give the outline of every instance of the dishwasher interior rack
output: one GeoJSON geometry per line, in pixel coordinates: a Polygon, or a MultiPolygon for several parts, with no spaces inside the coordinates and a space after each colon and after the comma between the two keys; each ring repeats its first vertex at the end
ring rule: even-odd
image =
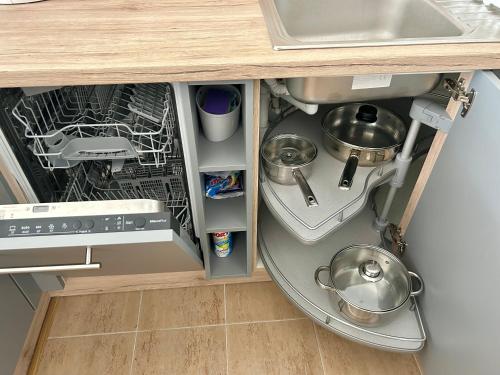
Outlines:
{"type": "Polygon", "coordinates": [[[169,84],[138,84],[136,85],[116,85],[64,87],[30,96],[23,95],[13,109],[12,114],[24,127],[24,136],[33,142],[29,147],[45,169],[70,168],[85,160],[118,160],[135,159],[141,165],[159,166],[164,165],[174,156],[175,119],[171,89],[169,84]]]}
{"type": "Polygon", "coordinates": [[[83,163],[76,167],[68,170],[69,179],[60,201],[91,201],[137,199],[152,199],[164,202],[183,228],[193,237],[193,231],[189,201],[184,181],[184,168],[182,159],[172,159],[164,166],[159,167],[143,165],[135,161],[126,162],[120,171],[113,173],[109,162],[97,161],[83,163]]]}

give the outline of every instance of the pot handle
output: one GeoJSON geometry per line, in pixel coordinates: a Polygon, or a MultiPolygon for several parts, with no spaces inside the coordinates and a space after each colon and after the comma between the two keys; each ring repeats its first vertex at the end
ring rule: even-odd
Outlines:
{"type": "Polygon", "coordinates": [[[336,292],[335,291],[335,289],[328,285],[322,283],[320,279],[319,280],[319,275],[322,271],[329,270],[330,270],[330,267],[328,266],[321,266],[316,269],[314,276],[316,284],[322,289],[332,291],[336,292]]]}
{"type": "Polygon", "coordinates": [[[410,294],[412,296],[417,296],[421,294],[423,292],[424,288],[424,284],[422,278],[417,274],[413,272],[409,271],[408,270],[408,274],[412,277],[418,280],[420,286],[418,290],[414,291],[412,290],[410,294]]]}
{"type": "Polygon", "coordinates": [[[318,202],[307,181],[300,170],[300,169],[297,168],[292,170],[292,174],[295,180],[301,191],[306,202],[307,207],[314,207],[319,205],[318,202]]]}
{"type": "Polygon", "coordinates": [[[338,185],[341,190],[350,190],[351,186],[352,186],[353,180],[358,164],[360,154],[360,150],[351,150],[350,156],[347,160],[338,185]]]}

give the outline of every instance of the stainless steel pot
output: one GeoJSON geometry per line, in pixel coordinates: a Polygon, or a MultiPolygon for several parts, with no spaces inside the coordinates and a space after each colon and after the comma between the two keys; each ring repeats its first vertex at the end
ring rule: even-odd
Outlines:
{"type": "Polygon", "coordinates": [[[306,179],[311,176],[313,162],[317,155],[317,148],[311,141],[303,137],[292,134],[280,134],[265,141],[261,147],[261,156],[264,169],[267,177],[278,184],[289,185],[298,185],[303,195],[308,207],[318,206],[317,200],[306,179]]]}
{"type": "Polygon", "coordinates": [[[351,188],[357,166],[376,166],[393,159],[401,146],[406,136],[406,129],[402,120],[392,112],[372,104],[354,103],[333,109],[327,113],[322,122],[323,138],[323,143],[327,151],[337,159],[346,162],[339,184],[340,189],[347,190],[351,188]]]}
{"type": "Polygon", "coordinates": [[[423,281],[416,273],[408,271],[402,262],[391,253],[379,247],[368,245],[351,245],[339,251],[332,259],[329,266],[322,266],[317,269],[314,276],[318,286],[333,293],[338,299],[340,311],[351,321],[369,326],[377,326],[391,319],[402,310],[408,308],[411,303],[410,297],[420,295],[423,291],[423,281]],[[329,285],[323,283],[319,278],[320,272],[329,270],[329,285]],[[418,279],[419,285],[418,290],[412,290],[412,277],[418,279]]]}

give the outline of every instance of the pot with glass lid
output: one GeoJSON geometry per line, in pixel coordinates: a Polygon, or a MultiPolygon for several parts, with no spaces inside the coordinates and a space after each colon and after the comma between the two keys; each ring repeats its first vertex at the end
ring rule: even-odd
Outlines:
{"type": "Polygon", "coordinates": [[[395,256],[389,252],[379,247],[370,245],[351,245],[339,251],[332,259],[329,266],[320,266],[315,273],[315,280],[318,286],[333,293],[338,300],[340,311],[350,320],[356,323],[369,326],[381,325],[392,319],[401,311],[409,308],[412,302],[410,297],[417,296],[423,292],[423,280],[415,273],[407,270],[403,263],[395,256]],[[329,285],[322,282],[319,276],[322,271],[329,271],[329,285]],[[413,289],[412,278],[417,279],[419,285],[417,290],[413,289]]]}

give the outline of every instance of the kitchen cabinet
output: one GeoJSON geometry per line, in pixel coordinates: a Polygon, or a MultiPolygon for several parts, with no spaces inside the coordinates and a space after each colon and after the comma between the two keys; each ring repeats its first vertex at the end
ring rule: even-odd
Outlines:
{"type": "MultiPolygon", "coordinates": [[[[262,194],[266,194],[262,171],[258,179],[258,128],[256,124],[258,109],[259,81],[241,80],[240,81],[188,82],[172,84],[173,99],[184,163],[187,188],[191,205],[194,238],[199,240],[199,264],[202,259],[207,278],[223,278],[249,275],[256,268],[255,254],[258,246],[263,261],[270,275],[292,301],[314,320],[331,330],[357,341],[384,349],[400,351],[417,351],[422,349],[428,336],[424,310],[415,304],[390,325],[377,328],[360,327],[344,320],[336,311],[327,293],[318,289],[313,280],[314,269],[321,265],[325,265],[338,249],[353,242],[380,243],[380,235],[373,227],[374,214],[368,207],[369,193],[373,188],[389,181],[394,173],[393,164],[386,165],[382,172],[366,173],[374,179],[360,191],[356,206],[349,205],[350,210],[332,216],[341,219],[333,232],[326,232],[316,239],[317,244],[305,244],[291,235],[289,230],[275,219],[281,214],[273,211],[273,206],[264,197],[267,207],[261,202],[259,224],[255,228],[257,209],[256,183],[260,182],[262,194]],[[195,95],[201,84],[229,84],[238,86],[243,98],[241,126],[232,138],[220,143],[209,143],[201,132],[195,104],[195,95]],[[206,200],[203,189],[205,172],[241,170],[244,177],[245,195],[239,198],[218,201],[206,200]],[[217,258],[211,250],[210,234],[217,231],[233,231],[235,252],[230,258],[217,258]],[[257,247],[254,242],[257,235],[258,241],[257,247]]],[[[174,270],[165,266],[169,261],[154,258],[145,251],[135,252],[133,245],[127,248],[124,244],[132,241],[124,236],[115,236],[110,251],[116,258],[100,258],[98,246],[94,245],[93,262],[103,262],[102,271],[70,274],[64,276],[115,275],[152,272],[168,272],[174,270]],[[105,266],[112,263],[111,269],[105,266]]],[[[486,119],[490,117],[481,103],[492,98],[483,86],[498,79],[492,72],[477,71],[469,85],[476,90],[477,95],[468,114],[463,118],[459,113],[460,105],[451,100],[448,109],[454,119],[450,133],[460,126],[471,126],[469,121],[478,121],[474,113],[482,113],[486,119]]],[[[412,233],[411,219],[433,168],[434,162],[440,160],[439,151],[447,142],[446,132],[439,130],[434,137],[434,141],[400,223],[404,232],[412,233]]],[[[2,157],[7,170],[22,188],[33,186],[18,164],[26,162],[17,158],[11,144],[3,137],[2,157]]],[[[33,251],[34,244],[38,243],[42,249],[54,246],[37,239],[31,242],[31,247],[18,248],[4,253],[5,264],[16,267],[27,263],[18,254],[26,255],[36,261],[33,251]]],[[[82,242],[76,250],[80,263],[89,244],[82,242]]],[[[21,189],[28,201],[36,202],[34,189],[21,189]]],[[[300,125],[312,120],[305,115],[297,114],[304,118],[288,129],[300,131],[300,125]]],[[[341,172],[333,161],[331,173],[341,172]]],[[[64,259],[60,263],[73,263],[78,259],[64,259]]],[[[330,178],[330,174],[324,174],[323,182],[330,178]]],[[[296,204],[303,204],[303,199],[299,196],[296,204]]],[[[154,238],[143,231],[139,233],[149,238],[154,238]]],[[[168,229],[170,234],[163,237],[173,236],[175,231],[168,229]]],[[[13,127],[12,122],[7,122],[7,129],[13,127]]],[[[319,193],[320,203],[325,201],[319,193]]],[[[415,270],[421,272],[416,262],[415,270]]],[[[365,175],[361,169],[359,176],[365,175]]]]}
{"type": "MultiPolygon", "coordinates": [[[[460,106],[450,101],[449,109],[459,110],[447,135],[439,129],[406,208],[401,206],[403,231],[407,233],[408,253],[403,258],[411,270],[422,274],[426,289],[415,305],[392,322],[379,327],[367,327],[353,323],[341,315],[336,299],[314,283],[314,272],[317,267],[328,264],[335,253],[344,247],[356,243],[381,245],[380,233],[374,229],[374,213],[365,200],[355,215],[341,217],[346,220],[339,228],[312,244],[302,240],[299,236],[309,234],[304,231],[296,232],[294,222],[290,224],[280,211],[276,210],[276,203],[268,192],[269,184],[261,177],[261,187],[266,205],[260,207],[258,232],[260,253],[266,269],[292,302],[319,324],[348,338],[383,349],[399,351],[421,351],[428,337],[433,337],[428,347],[422,352],[423,364],[437,373],[440,365],[452,373],[459,370],[459,365],[448,363],[445,359],[451,356],[454,345],[446,347],[445,343],[454,334],[463,338],[455,346],[464,351],[471,346],[465,343],[474,337],[473,330],[481,331],[487,341],[496,337],[486,331],[495,324],[487,317],[476,319],[494,307],[485,294],[474,292],[469,276],[485,285],[495,282],[496,277],[493,268],[488,272],[470,270],[474,257],[472,253],[479,242],[482,263],[488,255],[492,264],[496,264],[492,248],[480,242],[494,232],[497,219],[488,202],[494,201],[494,187],[497,183],[493,165],[494,159],[483,160],[479,165],[477,155],[498,148],[494,123],[498,122],[494,103],[500,100],[500,81],[494,73],[479,71],[472,76],[469,88],[475,90],[476,96],[467,114],[462,116],[460,106]],[[476,303],[465,307],[463,289],[477,296],[476,303]],[[455,280],[457,275],[465,275],[460,281],[455,280]],[[463,324],[470,325],[470,330],[461,328],[463,324]],[[449,319],[446,315],[454,315],[457,319],[449,319]],[[477,307],[488,306],[485,312],[477,307]]],[[[294,119],[286,119],[273,132],[299,132],[301,123],[314,136],[310,129],[312,122],[299,113],[294,119]]],[[[324,166],[320,169],[320,179],[311,178],[312,190],[321,179],[334,190],[341,170],[327,173],[324,166]]],[[[279,199],[293,201],[291,189],[279,199]]],[[[296,191],[295,198],[299,206],[300,192],[296,191]]],[[[302,218],[310,211],[304,205],[302,218]]]]}

